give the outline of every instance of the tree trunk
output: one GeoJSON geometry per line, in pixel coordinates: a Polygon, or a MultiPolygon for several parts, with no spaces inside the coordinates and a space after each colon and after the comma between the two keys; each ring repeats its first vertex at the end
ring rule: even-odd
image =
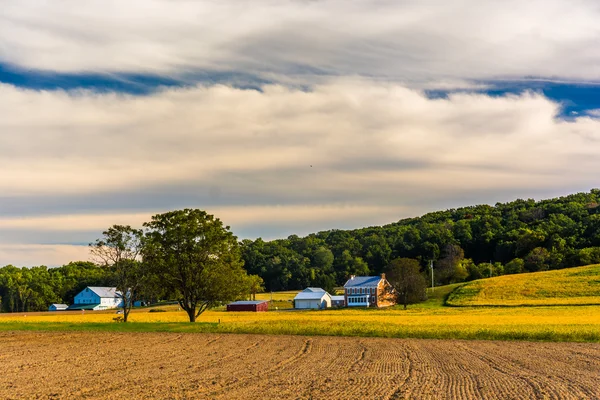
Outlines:
{"type": "Polygon", "coordinates": [[[125,324],[128,320],[128,317],[131,310],[131,304],[130,302],[129,307],[125,302],[123,309],[123,321],[125,324]]]}
{"type": "Polygon", "coordinates": [[[188,309],[187,311],[186,309],[190,322],[196,322],[196,310],[194,309],[188,309]]]}

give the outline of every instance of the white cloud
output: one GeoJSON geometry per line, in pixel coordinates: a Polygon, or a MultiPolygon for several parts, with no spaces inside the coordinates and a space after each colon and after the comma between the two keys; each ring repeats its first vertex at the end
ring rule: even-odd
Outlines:
{"type": "Polygon", "coordinates": [[[573,179],[571,172],[583,180],[593,177],[589,167],[596,166],[596,161],[581,161],[582,156],[596,157],[600,150],[600,121],[587,117],[578,117],[573,123],[556,119],[558,105],[539,95],[528,93],[518,96],[491,97],[477,94],[455,94],[446,99],[428,99],[420,92],[400,86],[353,80],[337,80],[307,92],[276,86],[265,86],[262,92],[218,86],[168,90],[146,97],[90,93],[40,92],[17,89],[9,85],[0,86],[0,167],[7,172],[0,181],[0,192],[22,195],[106,193],[170,184],[188,185],[192,183],[216,186],[228,193],[279,193],[290,199],[311,192],[347,193],[349,200],[362,197],[365,191],[394,192],[393,187],[447,186],[445,182],[464,177],[464,189],[486,187],[492,176],[496,186],[529,186],[532,179],[573,179]],[[579,158],[581,163],[573,164],[573,157],[579,158]]]}
{"type": "Polygon", "coordinates": [[[356,74],[398,81],[455,82],[465,79],[535,76],[566,79],[583,79],[596,81],[600,79],[600,48],[596,45],[600,39],[600,7],[595,0],[569,0],[497,1],[467,0],[431,3],[418,1],[364,1],[350,2],[341,0],[293,1],[258,0],[251,2],[172,0],[89,0],[84,3],[77,0],[46,1],[28,0],[4,0],[0,12],[0,60],[23,67],[66,72],[141,72],[177,75],[201,69],[249,72],[278,80],[314,81],[314,74],[352,75],[356,74]]]}
{"type": "Polygon", "coordinates": [[[61,245],[47,245],[25,244],[12,245],[0,244],[0,266],[11,264],[17,266],[33,266],[44,265],[52,267],[62,265],[72,261],[90,261],[89,247],[85,246],[61,245]]]}
{"type": "MultiPolygon", "coordinates": [[[[154,213],[187,206],[207,209],[247,237],[274,235],[260,231],[270,226],[287,233],[387,223],[433,209],[483,201],[495,202],[538,193],[564,193],[569,188],[584,190],[597,186],[600,148],[600,120],[584,115],[567,122],[556,118],[558,105],[535,93],[497,97],[462,92],[445,99],[428,99],[422,92],[407,87],[354,79],[337,79],[305,92],[271,84],[260,91],[217,86],[167,90],[143,97],[85,92],[39,92],[0,85],[0,194],[0,210],[8,208],[9,196],[37,206],[17,215],[0,217],[0,237],[24,238],[29,231],[37,242],[56,243],[62,236],[69,244],[82,231],[81,243],[95,239],[88,236],[115,223],[139,225],[154,213]],[[70,204],[67,211],[53,207],[60,201],[70,204]],[[86,199],[106,199],[97,202],[91,212],[86,199]],[[134,204],[127,197],[135,195],[134,204]]],[[[2,250],[20,263],[25,250],[2,250]]]]}

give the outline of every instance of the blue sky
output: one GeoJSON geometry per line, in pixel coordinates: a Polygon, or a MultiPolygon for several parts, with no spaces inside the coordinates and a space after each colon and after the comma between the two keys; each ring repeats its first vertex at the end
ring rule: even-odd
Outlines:
{"type": "Polygon", "coordinates": [[[600,54],[599,5],[594,1],[536,0],[526,3],[465,0],[449,3],[380,0],[349,3],[341,0],[232,2],[145,0],[98,0],[50,2],[7,0],[0,11],[0,167],[0,265],[60,265],[72,260],[90,258],[85,244],[95,240],[103,229],[115,223],[139,226],[153,214],[183,207],[199,207],[220,217],[241,238],[274,238],[335,228],[354,228],[388,223],[438,209],[522,198],[547,198],[600,186],[596,172],[600,166],[600,54]]]}

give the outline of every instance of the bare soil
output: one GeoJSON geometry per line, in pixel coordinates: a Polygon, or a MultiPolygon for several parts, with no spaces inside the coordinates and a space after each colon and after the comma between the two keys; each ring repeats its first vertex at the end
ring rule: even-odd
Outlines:
{"type": "Polygon", "coordinates": [[[192,399],[406,399],[600,399],[600,344],[422,340],[321,337],[153,333],[58,332],[0,332],[0,399],[49,398],[65,399],[72,398],[120,399],[125,398],[192,399]]]}

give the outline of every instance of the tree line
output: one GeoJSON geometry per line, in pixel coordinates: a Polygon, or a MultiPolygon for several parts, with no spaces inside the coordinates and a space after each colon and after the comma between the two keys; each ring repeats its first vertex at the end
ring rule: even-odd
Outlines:
{"type": "Polygon", "coordinates": [[[408,218],[388,225],[351,230],[329,230],[300,237],[293,235],[285,239],[266,241],[259,239],[242,241],[242,256],[247,272],[263,277],[267,291],[302,289],[307,286],[320,286],[328,290],[343,284],[350,275],[373,275],[384,272],[396,258],[415,259],[419,264],[421,272],[431,281],[430,263],[433,263],[434,282],[439,285],[507,274],[555,269],[600,263],[600,189],[594,189],[587,193],[579,193],[553,199],[538,201],[521,199],[494,205],[479,205],[429,213],[417,218],[408,218]]]}
{"type": "Polygon", "coordinates": [[[331,292],[337,286],[343,285],[350,275],[376,275],[394,268],[393,261],[400,258],[413,269],[416,264],[429,283],[432,263],[435,283],[439,285],[507,274],[555,269],[600,263],[600,189],[594,189],[589,192],[540,201],[518,199],[512,202],[473,206],[430,213],[383,226],[349,230],[333,230],[269,241],[259,239],[238,241],[227,226],[204,211],[187,209],[156,215],[140,229],[116,225],[107,229],[91,247],[96,262],[74,262],[58,268],[18,268],[10,265],[0,269],[0,311],[43,311],[52,302],[72,303],[73,297],[86,286],[116,286],[132,293],[132,297],[177,300],[192,320],[207,308],[224,301],[247,297],[265,287],[267,291],[296,290],[311,286],[321,287],[331,292]]]}
{"type": "Polygon", "coordinates": [[[72,303],[75,295],[87,286],[113,286],[121,293],[125,323],[135,299],[165,299],[176,300],[192,322],[205,310],[223,302],[246,298],[262,289],[262,280],[256,276],[249,276],[243,268],[240,245],[228,226],[224,226],[218,218],[196,209],[186,209],[156,215],[139,230],[126,225],[114,225],[102,233],[102,237],[89,245],[95,262],[78,262],[51,269],[46,267],[18,268],[10,265],[0,269],[0,306],[3,311],[29,311],[46,310],[49,304],[56,302],[72,303]]]}

